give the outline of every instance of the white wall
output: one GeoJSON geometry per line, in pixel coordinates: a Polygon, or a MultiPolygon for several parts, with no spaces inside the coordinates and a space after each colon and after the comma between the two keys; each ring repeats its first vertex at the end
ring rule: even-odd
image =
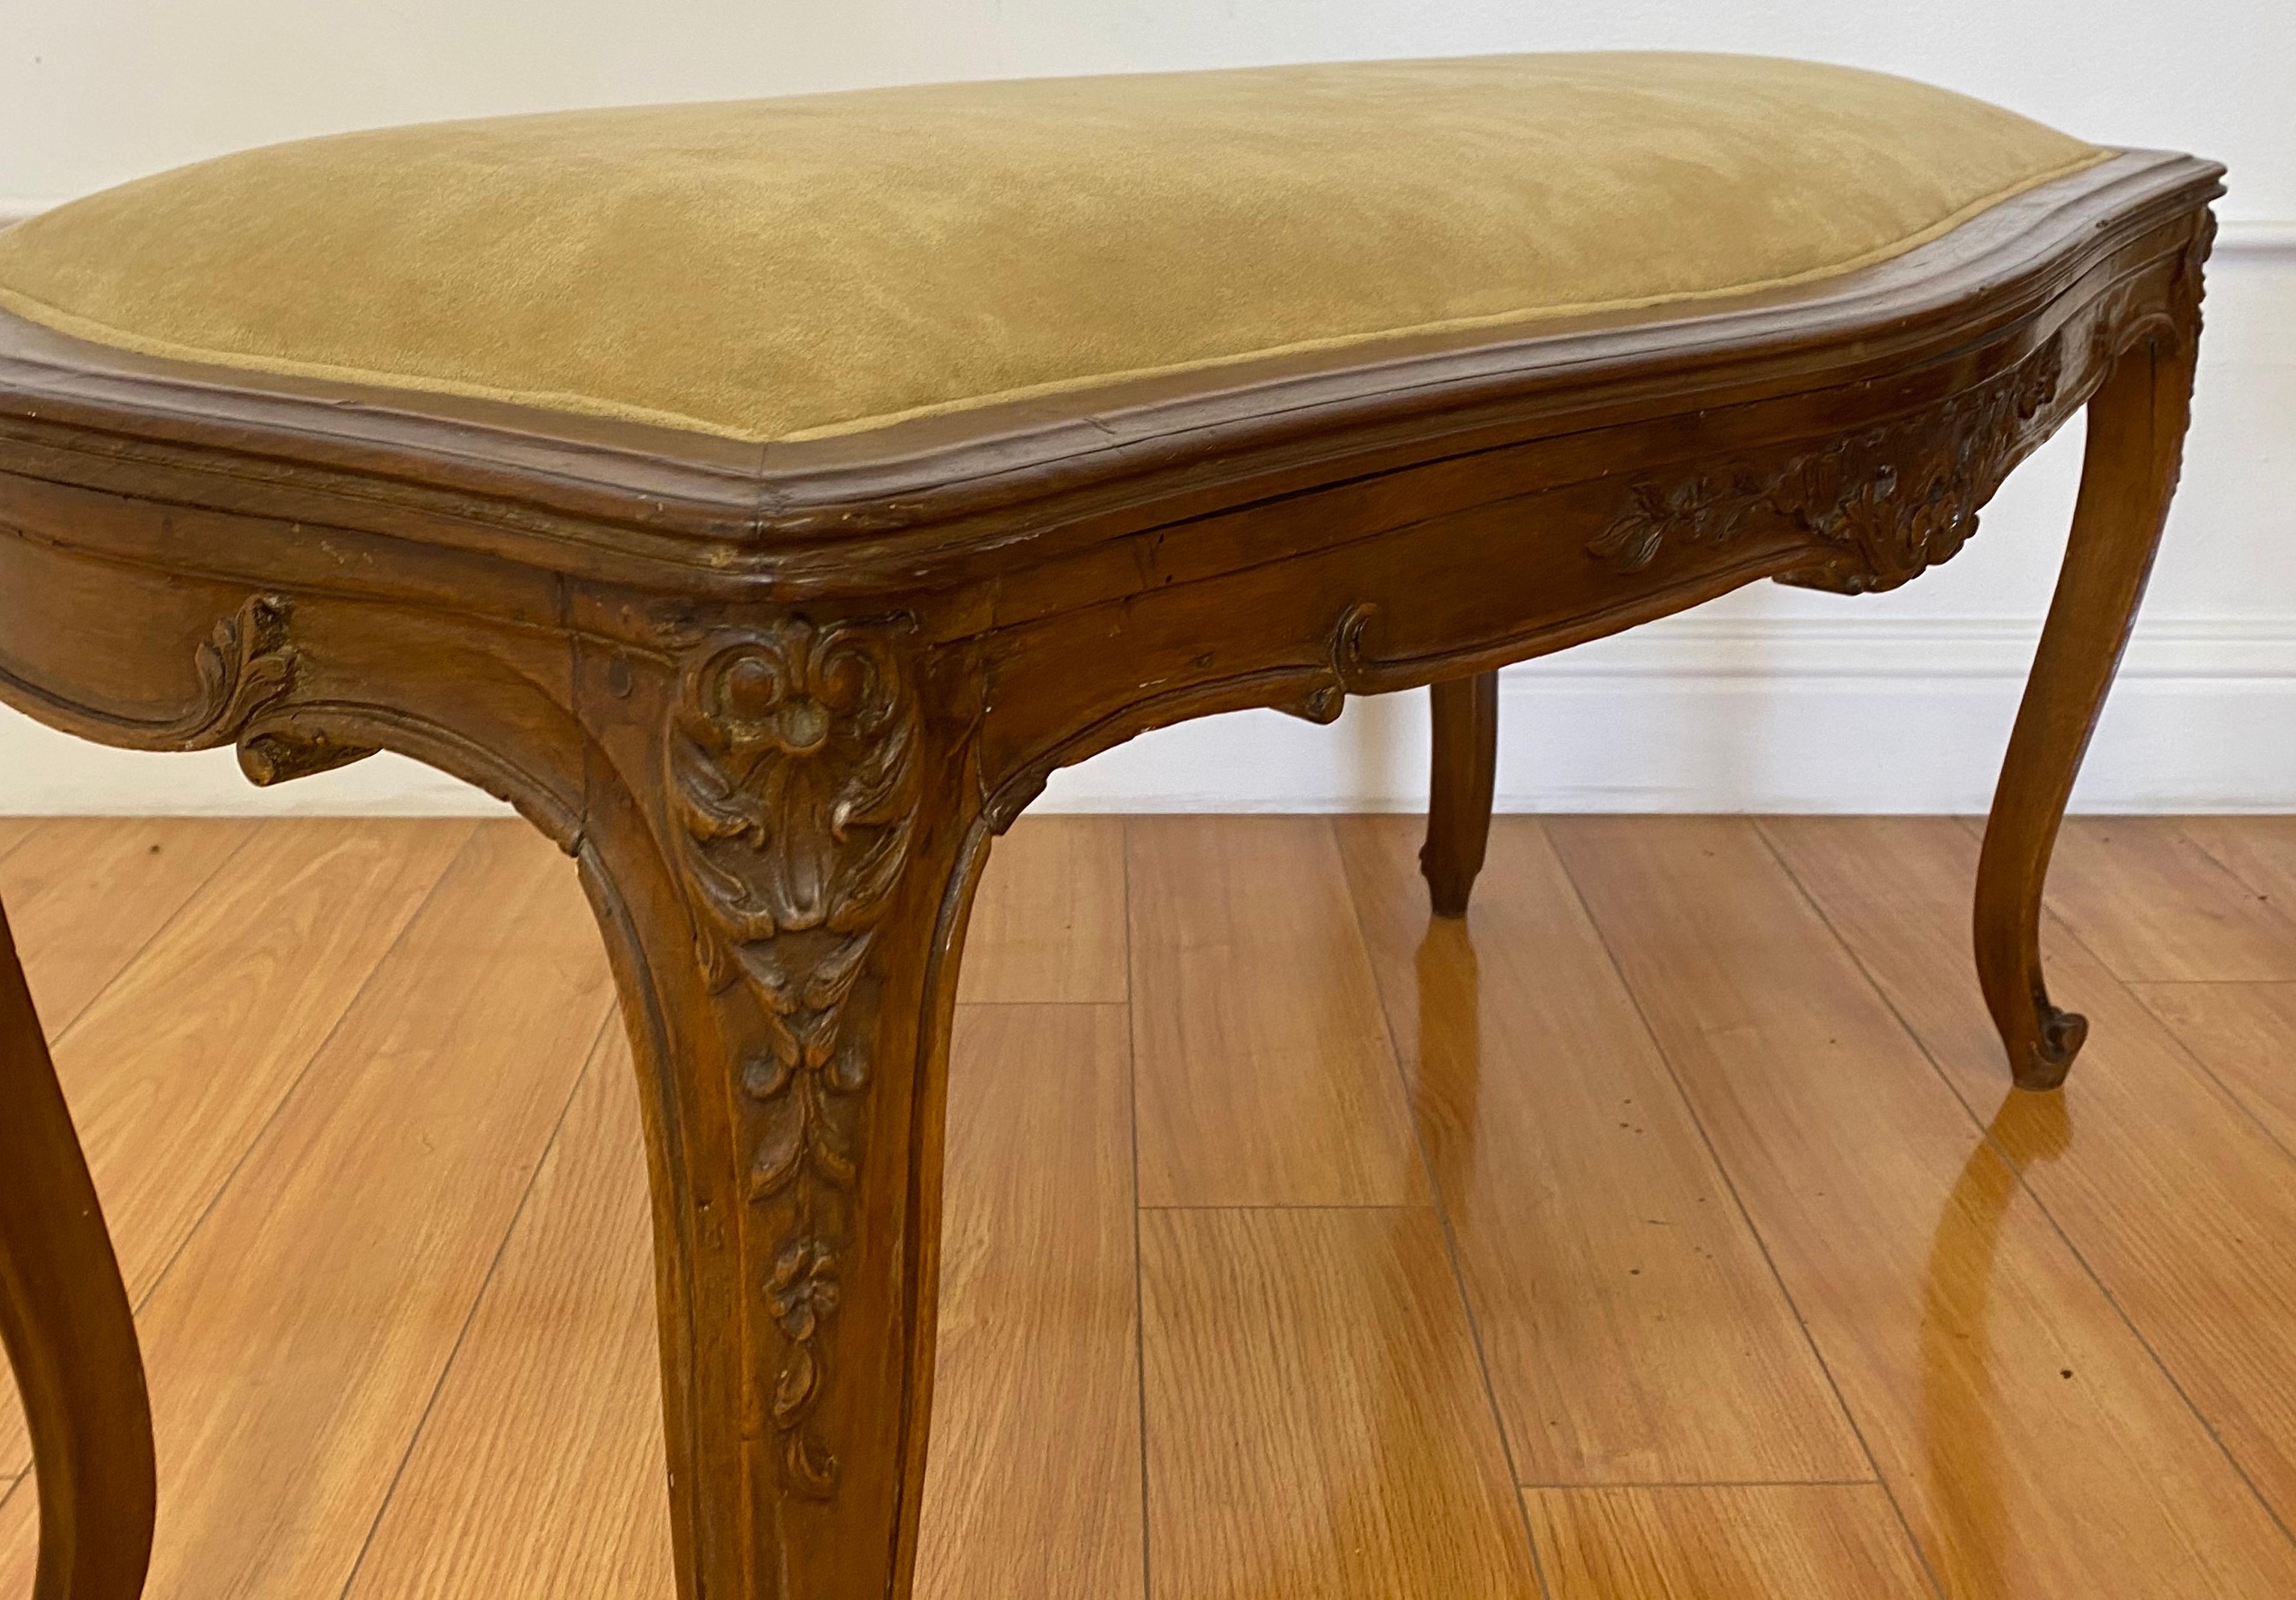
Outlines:
{"type": "MultiPolygon", "coordinates": [[[[1511,50],[1658,47],[1770,52],[1871,66],[1954,86],[2102,141],[2192,149],[2232,166],[2188,469],[2151,600],[2075,803],[2093,808],[2296,808],[2296,40],[2292,0],[7,0],[0,26],[0,214],[29,210],[145,172],[246,145],[359,126],[585,104],[759,94],[903,81],[1511,50]]],[[[1511,671],[1506,679],[1501,803],[1521,808],[1969,809],[1983,803],[2061,550],[2079,453],[2077,428],[2020,472],[1964,556],[1898,594],[1857,602],[1762,587],[1658,626],[1511,671]]],[[[1057,778],[1046,804],[1103,808],[1391,808],[1417,802],[1426,735],[1420,695],[1358,703],[1328,730],[1258,712],[1157,734],[1057,778]]],[[[491,807],[480,795],[388,757],[265,795],[242,785],[227,754],[160,758],[102,751],[0,716],[0,810],[424,809],[491,807]]]]}

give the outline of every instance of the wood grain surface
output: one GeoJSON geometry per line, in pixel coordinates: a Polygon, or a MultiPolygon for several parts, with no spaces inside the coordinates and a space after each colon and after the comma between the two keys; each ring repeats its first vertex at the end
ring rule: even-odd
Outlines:
{"type": "MultiPolygon", "coordinates": [[[[1972,835],[1948,820],[1792,818],[1764,824],[1784,859],[2008,1162],[2184,1396],[2197,1407],[2277,1517],[2296,1512],[2296,1268],[2258,1242],[2296,1234],[2296,1186],[2287,1181],[2288,1153],[2065,923],[2050,930],[2052,981],[2091,1018],[2094,1041],[2080,1078],[2054,1098],[2004,1090],[1992,1060],[1989,1022],[1962,956],[1965,876],[1975,858],[1972,835]]],[[[2206,874],[2177,885],[2157,860],[2128,861],[2130,881],[2202,915],[2214,890],[2234,915],[2244,895],[2206,874]]],[[[2095,907],[2112,902],[2112,873],[2126,857],[2078,855],[2065,865],[2068,897],[2095,907]]],[[[2114,947],[2136,971],[2158,970],[2144,947],[2131,939],[2114,947]]],[[[2252,959],[2265,956],[2277,931],[2252,923],[2252,959]]]]}
{"type": "MultiPolygon", "coordinates": [[[[248,847],[261,853],[263,872],[211,878],[87,1007],[55,1031],[54,1062],[111,1225],[131,1303],[141,1303],[193,1233],[451,860],[471,838],[469,825],[361,821],[267,822],[248,847]]],[[[48,909],[52,927],[72,908],[89,926],[61,929],[60,946],[101,947],[115,907],[94,895],[48,909]]],[[[10,1395],[0,1406],[0,1468],[17,1472],[29,1464],[10,1395]]]]}
{"type": "MultiPolygon", "coordinates": [[[[1775,1262],[1923,1553],[1949,1594],[2267,1596],[2296,1582],[2296,1552],[2156,1358],[2034,1195],[1748,820],[1604,818],[1561,821],[1550,830],[1775,1262]]],[[[2046,1127],[2067,1104],[2062,1096],[2035,1096],[2027,1113],[2046,1127]]]]}
{"type": "Polygon", "coordinates": [[[1785,1296],[1616,968],[1541,831],[1505,818],[1496,825],[1487,873],[1464,927],[1428,916],[1414,857],[1418,832],[1408,817],[1341,819],[1349,874],[1478,1324],[1519,1473],[1527,1484],[1843,1481],[1874,1473],[1785,1296]]]}
{"type": "MultiPolygon", "coordinates": [[[[176,1535],[154,1547],[152,1593],[340,1592],[439,1382],[613,1000],[604,962],[563,859],[525,830],[507,822],[486,826],[455,860],[275,1116],[249,1146],[242,1169],[144,1303],[138,1321],[150,1349],[161,1490],[176,1535]]],[[[0,1506],[0,1583],[28,1592],[32,1553],[29,1496],[0,1506]]]]}
{"type": "Polygon", "coordinates": [[[1402,1593],[1512,1600],[1534,1586],[1521,1514],[1435,1215],[1423,1208],[1342,1207],[1143,1211],[1141,1241],[1151,1593],[1158,1600],[1234,1592],[1277,1600],[1383,1600],[1402,1593]]]}
{"type": "Polygon", "coordinates": [[[45,1028],[58,1037],[255,833],[258,825],[243,820],[60,818],[43,823],[0,859],[0,904],[5,905],[23,954],[26,974],[45,1028]]]}
{"type": "Polygon", "coordinates": [[[1138,1301],[1129,1021],[1121,1005],[1065,1004],[981,1005],[960,1014],[951,1062],[950,1183],[944,1236],[935,1454],[927,1481],[919,1588],[934,1600],[1021,1594],[1052,1600],[1140,1600],[1144,1584],[1138,1301]]]}
{"type": "Polygon", "coordinates": [[[1876,1600],[1922,1600],[1935,1594],[1883,1492],[1874,1485],[1794,1485],[1530,1489],[1525,1496],[1555,1600],[1702,1600],[1712,1596],[1761,1596],[1772,1600],[1835,1600],[1849,1595],[1876,1600]]]}
{"type": "Polygon", "coordinates": [[[1367,1205],[1424,1203],[1428,1186],[1332,828],[1315,818],[1158,818],[1133,822],[1129,847],[1134,1038],[1140,1079],[1141,1202],[1144,1205],[1367,1205]]]}
{"type": "MultiPolygon", "coordinates": [[[[1022,824],[982,893],[1039,908],[975,949],[999,991],[1039,998],[962,1005],[953,1054],[939,1372],[918,1585],[933,1597],[1566,1600],[2007,1600],[2288,1593],[2296,1557],[2279,1520],[2296,1446],[2290,1281],[2274,1248],[2296,1186],[2286,1120],[2296,984],[2128,980],[2059,921],[2044,931],[2054,977],[2096,1024],[2089,1055],[2062,1096],[2008,1090],[1964,947],[1974,832],[1954,819],[1500,819],[1467,921],[1429,917],[1408,819],[1022,824]],[[1282,917],[1220,913],[1228,963],[1292,974],[1297,1009],[1365,1018],[1433,1175],[1431,1205],[1140,1207],[1134,1187],[1135,1106],[1151,1099],[1136,1012],[1175,1000],[1179,962],[1135,964],[1119,920],[1089,961],[1035,933],[1145,875],[1206,904],[1247,883],[1276,900],[1331,906],[1343,961],[1282,917]],[[1111,969],[1134,974],[1129,1003],[1100,998],[1111,969]]],[[[506,823],[294,823],[253,829],[230,877],[200,885],[58,1033],[72,1093],[105,1112],[98,1175],[142,1296],[166,1485],[152,1592],[381,1600],[659,1599],[672,1585],[644,1163],[630,1058],[564,864],[506,823]],[[263,996],[311,1016],[275,1039],[245,1020],[263,996]]],[[[2128,866],[2174,912],[2276,938],[2239,906],[2284,834],[2276,820],[2185,819],[2157,832],[2207,844],[2128,866]]],[[[2074,852],[2066,864],[2090,923],[2167,915],[2120,902],[2121,854],[2074,852]]],[[[0,1581],[24,1586],[34,1491],[0,1470],[0,1581]]],[[[124,820],[72,829],[92,854],[131,864],[154,825],[124,820]]],[[[1239,1027],[1191,1069],[1250,1072],[1260,1034],[1239,1027]]],[[[1228,1102],[1276,1144],[1286,1100],[1228,1102]]],[[[2141,939],[2097,937],[2140,972],[2158,971],[2141,939]]]]}

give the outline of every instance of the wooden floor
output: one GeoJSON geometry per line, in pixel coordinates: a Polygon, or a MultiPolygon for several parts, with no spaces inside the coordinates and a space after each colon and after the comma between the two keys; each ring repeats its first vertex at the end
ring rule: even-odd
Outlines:
{"type": "MultiPolygon", "coordinates": [[[[1502,821],[1470,923],[1430,923],[1409,818],[1031,820],[998,846],[979,911],[955,1044],[943,1337],[920,1590],[933,1600],[1468,1600],[2288,1597],[2296,1585],[2296,819],[2086,820],[2068,829],[2046,937],[2060,999],[2091,1016],[2091,1043],[2063,1096],[2012,1094],[1965,955],[1974,831],[1957,820],[1605,818],[1502,821]]],[[[638,1121],[603,953],[567,862],[511,823],[0,822],[0,881],[116,1235],[152,1370],[164,1506],[151,1594],[163,1600],[669,1596],[638,1121]]],[[[0,1594],[29,1593],[36,1497],[27,1477],[0,1504],[0,1594]]],[[[28,1465],[13,1408],[0,1415],[0,1491],[28,1465]]]]}

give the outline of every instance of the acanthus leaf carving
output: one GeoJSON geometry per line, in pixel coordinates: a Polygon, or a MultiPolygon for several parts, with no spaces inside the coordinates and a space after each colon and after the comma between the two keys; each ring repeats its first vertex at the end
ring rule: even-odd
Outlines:
{"type": "Polygon", "coordinates": [[[285,695],[292,685],[297,660],[287,637],[291,603],[278,595],[257,593],[242,603],[233,615],[220,619],[195,648],[193,665],[200,687],[189,704],[177,715],[151,719],[98,708],[1,668],[0,677],[19,704],[64,728],[99,742],[135,749],[174,751],[203,749],[234,741],[258,713],[285,695]]]}
{"type": "Polygon", "coordinates": [[[782,1434],[783,1467],[793,1488],[818,1497],[834,1492],[838,1459],[815,1422],[830,1366],[824,1334],[837,1310],[849,1235],[849,1194],[858,1177],[875,1021],[871,948],[910,857],[919,802],[920,717],[908,679],[884,627],[789,619],[702,640],[683,671],[668,741],[668,793],[676,816],[680,860],[696,906],[698,949],[705,978],[721,993],[740,984],[755,1001],[756,1036],[740,1069],[740,1091],[749,1109],[749,1190],[772,1265],[757,1288],[782,1340],[776,1366],[766,1383],[771,1424],[782,1434]]]}
{"type": "Polygon", "coordinates": [[[1639,480],[1631,488],[1628,506],[1587,546],[1588,552],[1622,571],[1635,571],[1650,564],[1665,544],[1718,545],[1729,542],[1748,513],[1759,505],[1771,487],[1742,464],[1724,472],[1701,472],[1671,483],[1652,479],[1639,480]]]}
{"type": "Polygon", "coordinates": [[[182,737],[217,742],[235,736],[257,711],[281,697],[291,687],[295,657],[288,642],[289,603],[279,595],[256,595],[244,601],[234,616],[218,622],[209,639],[200,645],[195,664],[203,687],[193,726],[185,728],[182,737]]]}
{"type": "Polygon", "coordinates": [[[1808,537],[1817,546],[1813,562],[1777,575],[1780,582],[1857,594],[1894,587],[1958,553],[1976,529],[1979,512],[2013,467],[2053,427],[2062,374],[2061,347],[2052,341],[2015,367],[1933,405],[1767,465],[1743,462],[1677,479],[1644,476],[1629,486],[1626,506],[1586,549],[1622,575],[1644,570],[1669,546],[1724,547],[1757,529],[1784,526],[1808,537]]]}

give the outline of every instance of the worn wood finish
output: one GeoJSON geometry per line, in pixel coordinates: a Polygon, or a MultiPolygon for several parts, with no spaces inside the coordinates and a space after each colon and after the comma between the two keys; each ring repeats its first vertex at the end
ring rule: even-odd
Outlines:
{"type": "Polygon", "coordinates": [[[1426,837],[1420,857],[1435,915],[1456,919],[1465,915],[1473,883],[1485,861],[1495,790],[1498,718],[1498,678],[1495,671],[1431,685],[1432,752],[1426,837]]]}
{"type": "Polygon", "coordinates": [[[14,1371],[37,1460],[40,1540],[32,1600],[125,1600],[141,1591],[150,1555],[156,1494],[152,1424],[135,1322],[95,1192],[57,1080],[4,913],[0,913],[0,1092],[7,1110],[0,1120],[0,1335],[14,1371]]]}
{"type": "MultiPolygon", "coordinates": [[[[1670,318],[1663,308],[1421,338],[1132,382],[763,450],[661,429],[151,361],[0,319],[0,699],[91,739],[158,751],[233,744],[256,782],[279,782],[393,748],[504,794],[578,861],[613,960],[647,1119],[675,1550],[687,1600],[881,1600],[909,1592],[930,1409],[947,1029],[971,892],[987,847],[1062,765],[1177,719],[1255,705],[1328,720],[1346,696],[1454,681],[1671,612],[1762,577],[1854,594],[1897,586],[1956,552],[2006,472],[2098,395],[2080,522],[2003,785],[1980,913],[1984,965],[2013,1062],[2029,1082],[2061,1068],[2073,1039],[2040,998],[2029,936],[2041,867],[2172,479],[2218,169],[2181,156],[2134,152],[2026,193],[1889,264],[1670,318]]],[[[1413,1198],[1381,1174],[1359,1199],[1413,1198]]]]}

